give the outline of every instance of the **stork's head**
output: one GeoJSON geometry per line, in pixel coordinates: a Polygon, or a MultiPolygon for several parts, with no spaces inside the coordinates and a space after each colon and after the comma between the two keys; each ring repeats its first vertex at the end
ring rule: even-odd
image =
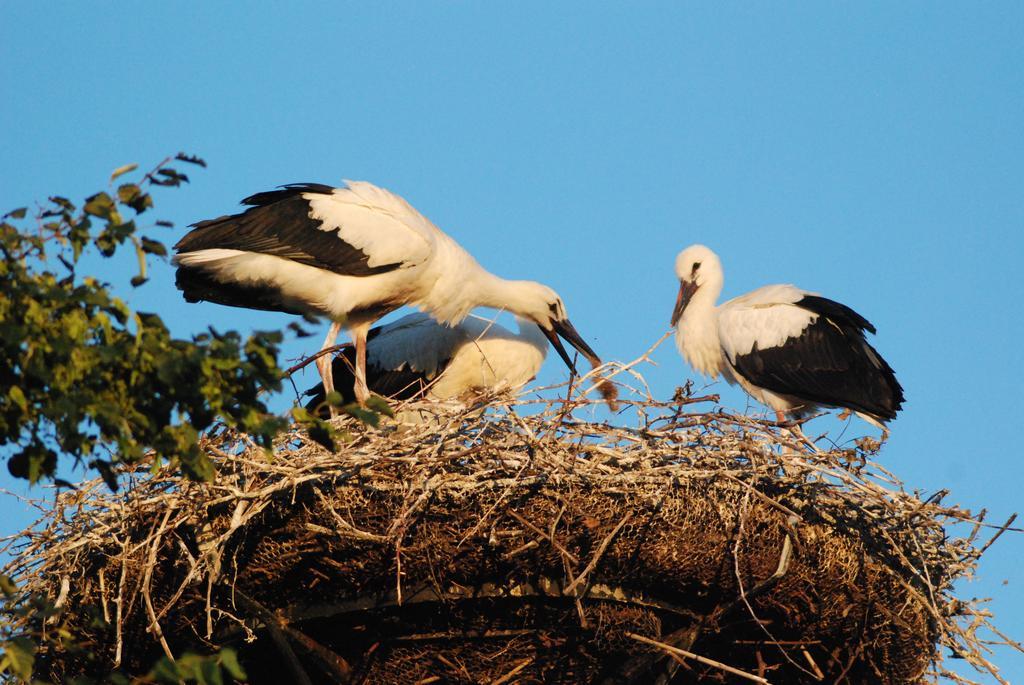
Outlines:
{"type": "Polygon", "coordinates": [[[696,293],[702,289],[707,293],[712,304],[721,291],[723,275],[720,261],[716,254],[708,248],[700,244],[687,247],[677,255],[675,269],[680,286],[675,306],[672,313],[670,324],[676,326],[680,318],[696,293]]]}
{"type": "Polygon", "coordinates": [[[564,346],[561,339],[569,343],[585,357],[595,367],[601,365],[601,360],[582,338],[569,320],[564,303],[556,292],[543,284],[531,281],[515,281],[513,289],[514,293],[507,304],[507,308],[516,314],[537,324],[548,340],[572,372],[577,373],[576,369],[564,346]]]}
{"type": "MultiPolygon", "coordinates": [[[[601,367],[602,361],[583,339],[569,320],[564,303],[555,291],[545,285],[532,281],[497,281],[498,285],[494,292],[499,297],[488,305],[504,308],[520,317],[536,324],[574,375],[578,373],[562,342],[563,338],[587,359],[593,368],[601,367]]],[[[606,379],[597,378],[597,388],[613,410],[617,410],[617,390],[614,384],[606,379]]]]}

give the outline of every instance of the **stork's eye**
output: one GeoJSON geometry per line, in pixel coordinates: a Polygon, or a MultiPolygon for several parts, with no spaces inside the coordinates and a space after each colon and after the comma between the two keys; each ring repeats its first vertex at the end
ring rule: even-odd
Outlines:
{"type": "Polygon", "coordinates": [[[700,268],[701,264],[700,262],[695,262],[692,267],[691,271],[691,275],[695,275],[699,268],[700,268]]]}

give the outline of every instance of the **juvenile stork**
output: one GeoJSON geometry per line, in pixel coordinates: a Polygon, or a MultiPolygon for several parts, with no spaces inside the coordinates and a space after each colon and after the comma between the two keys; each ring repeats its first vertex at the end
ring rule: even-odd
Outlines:
{"type": "MultiPolygon", "coordinates": [[[[188,302],[207,300],[225,305],[328,317],[333,321],[322,348],[332,346],[341,328],[350,330],[355,350],[355,395],[361,403],[370,397],[366,382],[366,338],[372,322],[403,305],[413,305],[443,324],[458,324],[478,305],[506,310],[537,324],[573,373],[577,372],[559,337],[564,338],[595,366],[602,362],[572,326],[561,298],[548,286],[536,282],[504,280],[486,271],[466,251],[399,196],[366,182],[350,181],[338,188],[320,184],[294,184],[250,196],[241,202],[249,208],[240,213],[200,222],[175,245],[176,284],[188,302]]],[[[325,354],[316,361],[326,388],[333,389],[330,360],[325,354]]]]}
{"type": "MultiPolygon", "coordinates": [[[[542,330],[532,322],[517,317],[519,332],[515,333],[489,320],[472,315],[453,327],[440,324],[424,313],[416,312],[388,324],[370,330],[367,337],[367,383],[370,390],[381,396],[403,399],[424,396],[439,400],[456,399],[481,392],[519,389],[535,376],[546,357],[548,342],[542,330]]],[[[335,386],[346,403],[354,400],[354,348],[346,345],[332,363],[335,386]]],[[[305,394],[313,396],[308,406],[317,407],[326,399],[323,385],[319,384],[305,394]]]]}
{"type": "Polygon", "coordinates": [[[730,384],[738,384],[753,398],[775,410],[780,423],[786,414],[798,417],[821,407],[840,407],[851,411],[887,433],[884,423],[894,418],[904,400],[903,391],[889,365],[865,339],[865,332],[876,333],[871,323],[845,305],[789,285],[769,285],[715,306],[723,285],[723,272],[718,256],[704,245],[690,246],[677,255],[675,267],[680,286],[670,324],[676,327],[676,343],[685,360],[698,372],[711,377],[723,376],[730,384]]]}

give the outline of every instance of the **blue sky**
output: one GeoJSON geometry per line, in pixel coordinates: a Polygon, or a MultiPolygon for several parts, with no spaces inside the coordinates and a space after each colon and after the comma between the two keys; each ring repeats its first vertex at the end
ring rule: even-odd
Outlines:
{"type": "MultiPolygon", "coordinates": [[[[241,197],[286,182],[365,179],[398,191],[499,275],[542,280],[560,292],[578,329],[606,359],[632,360],[665,331],[675,295],[673,255],[696,241],[718,250],[726,271],[725,298],[771,282],[791,282],[847,303],[878,326],[877,346],[896,370],[909,399],[880,458],[914,490],[952,489],[948,501],[990,510],[993,522],[1023,508],[1017,388],[1024,375],[1021,259],[1024,255],[1024,114],[1023,5],[1016,3],[557,3],[254,3],[7,3],[0,4],[0,79],[7,101],[1,110],[0,209],[7,210],[58,193],[78,199],[102,187],[113,168],[132,161],[148,165],[179,149],[203,156],[211,167],[191,172],[191,187],[157,194],[157,214],[179,226],[158,236],[173,244],[190,222],[234,211],[241,197]]],[[[284,327],[290,317],[182,302],[167,264],[156,263],[153,281],[129,296],[135,307],[158,311],[180,336],[214,325],[242,329],[284,327]]],[[[988,552],[975,581],[962,585],[963,595],[991,596],[1001,627],[1024,638],[1024,538],[1009,533],[988,552]]],[[[665,398],[691,374],[668,342],[645,373],[656,394],[665,398]]],[[[12,532],[28,519],[25,506],[0,497],[0,533],[12,532]]],[[[1010,681],[1024,679],[1024,658],[1003,652],[1000,660],[1010,681]]],[[[131,261],[101,267],[111,280],[126,281],[131,261]]],[[[745,409],[745,396],[718,384],[726,406],[745,409]]],[[[566,372],[552,356],[540,379],[555,380],[566,372]]],[[[855,422],[844,438],[874,432],[855,422]]],[[[319,343],[289,345],[290,358],[319,343]]]]}

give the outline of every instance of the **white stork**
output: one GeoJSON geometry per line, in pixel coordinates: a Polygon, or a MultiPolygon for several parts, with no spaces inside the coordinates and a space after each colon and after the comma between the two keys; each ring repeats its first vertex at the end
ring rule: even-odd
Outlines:
{"type": "Polygon", "coordinates": [[[716,254],[703,245],[692,245],[677,255],[675,268],[681,286],[670,323],[676,327],[676,343],[685,360],[699,372],[712,378],[721,375],[730,383],[739,385],[752,397],[775,410],[780,423],[786,413],[798,417],[821,407],[843,407],[888,433],[883,423],[894,418],[905,397],[891,367],[865,339],[865,331],[876,333],[872,324],[847,306],[789,285],[769,285],[715,306],[723,285],[723,270],[716,254]]]}
{"type": "MultiPolygon", "coordinates": [[[[370,390],[381,396],[403,399],[425,396],[439,400],[456,399],[485,391],[515,390],[529,382],[539,370],[547,354],[547,339],[541,329],[530,321],[517,317],[519,332],[515,333],[487,319],[470,315],[459,324],[450,327],[438,323],[426,314],[415,312],[388,324],[370,330],[367,337],[367,383],[370,390]]],[[[332,363],[335,386],[345,402],[354,401],[354,348],[346,345],[332,363]]],[[[314,396],[309,408],[320,406],[326,398],[323,385],[319,384],[305,394],[314,396]]]]}
{"type": "MultiPolygon", "coordinates": [[[[366,380],[366,336],[374,321],[403,305],[413,305],[443,324],[458,324],[477,306],[505,309],[537,324],[573,373],[576,369],[558,337],[564,338],[596,367],[602,362],[570,323],[562,299],[550,288],[534,281],[513,281],[500,278],[483,269],[475,259],[401,197],[366,182],[349,181],[340,189],[320,184],[294,184],[250,196],[241,202],[250,207],[241,213],[200,222],[175,245],[176,284],[188,302],[206,300],[232,306],[324,316],[333,320],[323,347],[332,346],[341,327],[349,329],[355,346],[355,396],[363,403],[369,396],[366,380]]],[[[316,361],[327,390],[333,389],[330,359],[325,354],[316,361]]]]}

